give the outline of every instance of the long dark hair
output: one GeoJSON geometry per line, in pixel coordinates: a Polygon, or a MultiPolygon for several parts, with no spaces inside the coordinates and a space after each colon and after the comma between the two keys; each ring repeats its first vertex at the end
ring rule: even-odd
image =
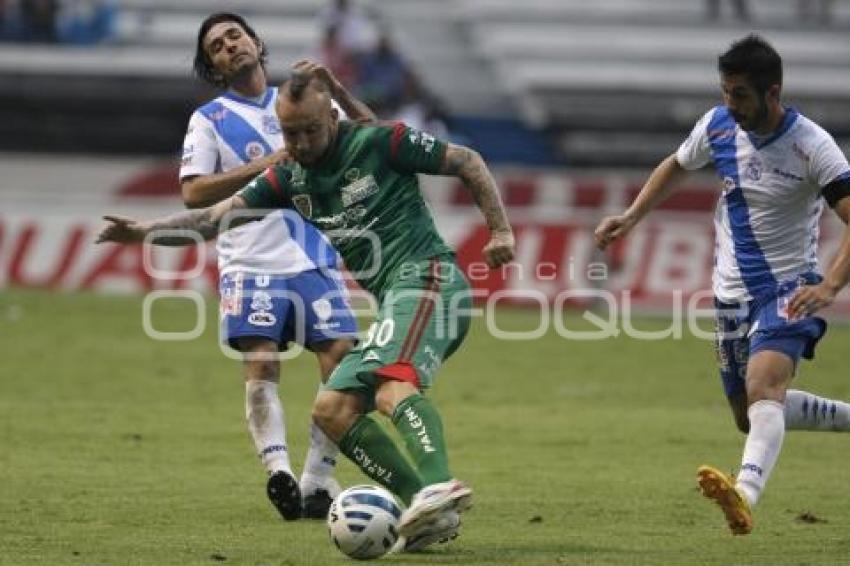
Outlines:
{"type": "Polygon", "coordinates": [[[228,86],[227,80],[215,69],[204,48],[204,38],[212,27],[223,22],[236,22],[260,47],[259,62],[265,68],[268,53],[264,43],[242,17],[236,14],[227,12],[219,12],[209,16],[204,20],[199,29],[197,38],[196,49],[193,66],[195,75],[202,80],[215,86],[223,88],[228,86]]]}

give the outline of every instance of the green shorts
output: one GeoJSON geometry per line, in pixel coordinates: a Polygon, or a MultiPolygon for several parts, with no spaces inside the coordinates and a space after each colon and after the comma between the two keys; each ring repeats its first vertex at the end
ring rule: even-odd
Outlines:
{"type": "Polygon", "coordinates": [[[470,285],[451,256],[438,256],[422,261],[403,265],[396,274],[378,308],[377,316],[364,339],[345,357],[329,378],[324,388],[332,390],[352,390],[364,395],[371,410],[377,386],[382,378],[409,382],[421,390],[429,388],[439,367],[460,346],[469,328],[471,304],[470,285]]]}

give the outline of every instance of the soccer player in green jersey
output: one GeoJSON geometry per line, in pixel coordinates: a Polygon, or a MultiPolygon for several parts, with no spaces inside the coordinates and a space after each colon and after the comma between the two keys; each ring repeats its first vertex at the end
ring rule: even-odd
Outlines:
{"type": "Polygon", "coordinates": [[[378,314],[365,339],[345,357],[317,397],[313,412],[315,421],[367,475],[396,493],[409,505],[401,519],[401,548],[411,551],[456,536],[460,513],[470,507],[472,490],[450,473],[441,419],[435,406],[421,393],[429,387],[439,366],[460,346],[469,324],[470,288],[456,263],[453,253],[438,234],[419,187],[417,173],[456,176],[469,188],[492,233],[482,252],[489,266],[496,269],[514,259],[515,241],[494,180],[481,156],[469,148],[444,142],[400,124],[389,126],[361,125],[339,121],[324,84],[298,72],[281,86],[277,108],[285,142],[295,162],[270,168],[235,195],[211,207],[144,223],[110,215],[98,241],[135,242],[152,233],[152,242],[162,245],[185,245],[193,241],[174,230],[198,231],[206,240],[215,237],[235,213],[244,218],[246,210],[294,208],[329,237],[359,284],[379,300],[378,314]],[[413,467],[383,428],[367,414],[376,409],[390,418],[403,439],[413,467]]]}

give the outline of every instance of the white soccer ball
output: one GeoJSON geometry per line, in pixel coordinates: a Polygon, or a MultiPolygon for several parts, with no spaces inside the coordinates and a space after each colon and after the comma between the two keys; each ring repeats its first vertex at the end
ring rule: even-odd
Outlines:
{"type": "Polygon", "coordinates": [[[351,558],[360,559],[372,559],[385,555],[392,547],[398,538],[398,526],[402,511],[391,493],[378,486],[361,485],[349,488],[341,492],[333,502],[329,510],[327,521],[330,537],[340,551],[351,558]]]}

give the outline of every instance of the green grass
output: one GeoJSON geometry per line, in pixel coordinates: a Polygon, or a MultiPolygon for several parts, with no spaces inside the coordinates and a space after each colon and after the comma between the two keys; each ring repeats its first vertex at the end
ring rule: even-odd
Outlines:
{"type": "MultiPolygon", "coordinates": [[[[716,376],[711,343],[694,339],[639,342],[624,337],[600,342],[571,342],[554,334],[529,342],[500,342],[490,337],[479,319],[460,353],[441,371],[434,395],[445,419],[453,471],[476,489],[476,506],[465,518],[463,537],[422,555],[388,557],[391,563],[460,564],[838,564],[850,557],[849,436],[837,434],[791,433],[757,514],[755,533],[745,538],[731,538],[718,511],[695,491],[695,468],[706,461],[731,470],[739,462],[742,437],[734,428],[716,376]],[[794,519],[805,510],[826,521],[808,525],[794,519]]],[[[243,387],[238,363],[221,357],[213,323],[198,341],[158,343],[143,336],[140,299],[16,292],[0,296],[0,564],[346,564],[329,542],[323,523],[282,523],[264,497],[264,479],[244,425],[243,387]]],[[[283,365],[283,391],[293,456],[298,467],[306,446],[306,424],[318,374],[313,357],[306,355],[283,365]]],[[[804,366],[800,386],[833,397],[850,398],[845,360],[850,328],[834,327],[821,347],[817,363],[804,366]]],[[[173,331],[191,328],[192,308],[162,303],[155,312],[155,325],[173,331]]],[[[536,320],[525,311],[500,311],[498,324],[505,329],[532,329],[536,320]]],[[[346,461],[338,472],[343,484],[363,483],[364,477],[346,461]]],[[[660,328],[661,321],[641,321],[641,328],[660,328]]]]}

